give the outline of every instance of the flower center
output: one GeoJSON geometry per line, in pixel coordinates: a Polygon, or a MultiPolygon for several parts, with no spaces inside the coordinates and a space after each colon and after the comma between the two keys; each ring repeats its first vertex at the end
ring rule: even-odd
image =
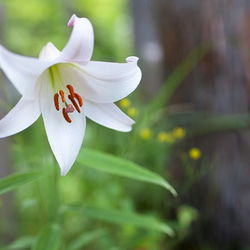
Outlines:
{"type": "Polygon", "coordinates": [[[59,92],[54,94],[54,104],[57,111],[61,110],[60,109],[59,102],[60,99],[64,106],[62,109],[62,113],[65,120],[69,123],[73,122],[72,121],[69,116],[69,113],[71,113],[75,111],[75,108],[79,113],[81,112],[80,107],[84,106],[83,105],[83,101],[80,95],[74,92],[74,89],[72,85],[69,84],[66,86],[69,92],[68,97],[68,99],[71,103],[66,102],[65,93],[63,90],[59,90],[59,92]]]}

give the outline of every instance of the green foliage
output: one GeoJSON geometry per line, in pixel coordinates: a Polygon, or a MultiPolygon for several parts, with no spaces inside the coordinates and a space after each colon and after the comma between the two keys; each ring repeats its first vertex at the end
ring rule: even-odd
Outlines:
{"type": "Polygon", "coordinates": [[[39,233],[37,238],[32,249],[33,250],[58,250],[60,245],[61,239],[61,233],[62,231],[60,225],[54,224],[49,224],[40,231],[42,232],[39,233]]]}
{"type": "MultiPolygon", "coordinates": [[[[189,207],[177,209],[175,221],[170,223],[170,211],[176,209],[173,195],[176,196],[176,190],[165,180],[170,180],[168,161],[179,144],[184,138],[176,135],[175,130],[179,125],[166,110],[164,106],[184,78],[206,52],[205,47],[200,47],[189,55],[165,83],[156,98],[146,105],[135,100],[127,108],[121,107],[137,121],[131,134],[122,133],[103,128],[88,121],[84,144],[77,160],[69,174],[64,177],[60,176],[58,167],[53,157],[48,144],[41,119],[29,129],[15,136],[11,153],[13,160],[13,171],[18,172],[0,180],[0,194],[13,191],[16,219],[7,231],[3,225],[0,231],[15,239],[11,242],[1,239],[1,249],[63,249],[77,250],[83,249],[160,249],[164,236],[170,242],[177,236],[178,241],[186,236],[191,224],[198,216],[195,210],[189,207]]],[[[94,59],[123,61],[126,56],[133,54],[132,45],[133,38],[130,15],[127,0],[81,0],[63,1],[39,0],[27,1],[10,0],[2,1],[4,29],[2,40],[8,49],[31,56],[37,56],[44,45],[49,41],[53,42],[59,49],[63,48],[71,31],[66,25],[68,18],[74,13],[80,16],[86,16],[92,21],[95,31],[95,44],[94,59]]],[[[185,158],[192,169],[196,166],[185,154],[185,158]]],[[[7,220],[1,224],[8,224],[7,220]]]]}
{"type": "Polygon", "coordinates": [[[78,158],[78,162],[79,162],[86,166],[98,169],[99,170],[133,179],[139,180],[160,185],[169,190],[172,194],[176,196],[177,194],[173,187],[165,180],[160,176],[146,169],[141,167],[133,162],[118,157],[93,150],[85,148],[80,154],[78,158]]]}
{"type": "Polygon", "coordinates": [[[44,172],[28,172],[26,173],[19,173],[11,175],[5,178],[0,179],[0,194],[3,194],[7,192],[12,191],[18,188],[23,185],[37,180],[38,179],[42,178],[46,175],[45,174],[44,172]]]}

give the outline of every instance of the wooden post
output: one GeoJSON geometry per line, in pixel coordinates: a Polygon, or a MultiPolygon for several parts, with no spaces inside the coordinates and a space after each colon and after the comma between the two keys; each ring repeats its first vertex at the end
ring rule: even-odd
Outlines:
{"type": "Polygon", "coordinates": [[[134,30],[136,53],[140,58],[139,65],[142,67],[143,71],[142,83],[140,85],[142,92],[151,98],[155,94],[164,80],[163,67],[163,52],[161,42],[160,43],[155,20],[154,14],[151,9],[154,8],[154,1],[150,0],[131,0],[134,22],[134,30]]]}
{"type": "MultiPolygon", "coordinates": [[[[161,37],[162,46],[164,51],[164,67],[166,74],[174,69],[189,52],[203,42],[209,43],[213,48],[184,82],[173,98],[171,103],[191,103],[196,111],[210,112],[219,115],[236,114],[249,112],[250,100],[250,18],[250,1],[246,0],[239,1],[217,0],[202,1],[198,0],[154,0],[157,21],[161,37]]],[[[249,129],[242,131],[233,130],[201,136],[188,142],[192,145],[200,147],[203,153],[208,159],[213,168],[209,172],[195,188],[190,191],[185,200],[200,210],[200,218],[190,238],[190,242],[195,242],[195,249],[199,243],[216,245],[215,249],[240,249],[250,245],[250,224],[248,220],[250,208],[249,192],[250,188],[250,147],[249,129]]]]}

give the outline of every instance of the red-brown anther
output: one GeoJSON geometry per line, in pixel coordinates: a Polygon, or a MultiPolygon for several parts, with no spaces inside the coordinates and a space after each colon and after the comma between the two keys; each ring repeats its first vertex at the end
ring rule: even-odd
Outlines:
{"type": "Polygon", "coordinates": [[[57,111],[59,111],[59,95],[57,92],[54,96],[54,104],[57,111]]]}
{"type": "Polygon", "coordinates": [[[62,102],[65,102],[65,99],[63,90],[60,90],[59,93],[61,97],[62,102]]]}
{"type": "Polygon", "coordinates": [[[75,94],[75,98],[76,98],[78,102],[80,107],[84,106],[83,105],[83,101],[80,95],[76,93],[75,94]]]}
{"type": "Polygon", "coordinates": [[[72,121],[69,116],[67,112],[66,113],[66,108],[63,108],[62,112],[64,117],[67,122],[71,123],[72,121]]]}
{"type": "Polygon", "coordinates": [[[68,97],[78,112],[80,113],[80,109],[74,98],[70,95],[68,95],[68,97]]]}
{"type": "Polygon", "coordinates": [[[75,97],[75,94],[74,89],[72,85],[68,84],[66,87],[68,88],[71,96],[74,97],[75,97]]]}

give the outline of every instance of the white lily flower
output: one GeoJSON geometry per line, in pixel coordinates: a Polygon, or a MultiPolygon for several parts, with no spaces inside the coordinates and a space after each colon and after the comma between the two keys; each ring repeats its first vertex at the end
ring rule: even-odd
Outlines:
{"type": "Polygon", "coordinates": [[[141,79],[141,72],[137,64],[138,58],[134,57],[128,57],[125,63],[114,63],[90,61],[93,52],[94,38],[93,29],[89,20],[85,18],[80,18],[73,14],[68,23],[68,26],[73,28],[69,41],[61,52],[50,42],[42,49],[39,59],[21,56],[10,52],[0,45],[0,65],[3,71],[22,96],[20,100],[16,105],[4,118],[0,120],[0,137],[4,137],[12,135],[25,129],[32,124],[42,115],[49,143],[61,170],[61,174],[64,175],[70,170],[78,154],[84,138],[87,117],[95,122],[112,129],[120,131],[130,131],[134,121],[122,112],[114,103],[130,94],[138,85],[141,79]]]}

